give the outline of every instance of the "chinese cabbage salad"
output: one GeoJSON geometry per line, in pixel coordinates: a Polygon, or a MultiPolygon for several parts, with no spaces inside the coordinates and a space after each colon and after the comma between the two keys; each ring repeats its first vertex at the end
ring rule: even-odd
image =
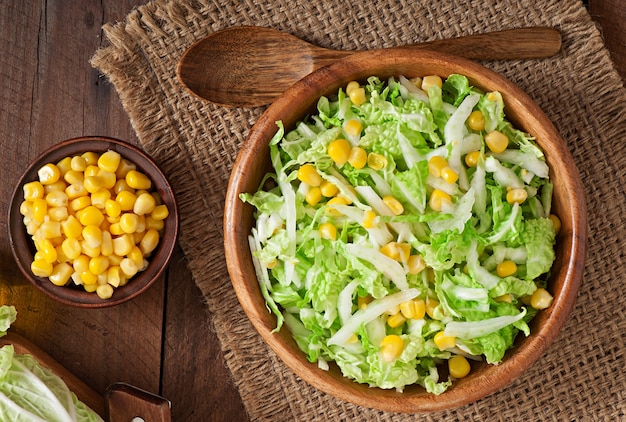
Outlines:
{"type": "MultiPolygon", "coordinates": [[[[4,421],[25,422],[100,422],[104,420],[77,398],[75,394],[69,390],[64,381],[47,368],[43,366],[31,355],[15,353],[13,345],[6,345],[0,348],[0,420],[4,421]]],[[[11,324],[15,321],[17,313],[13,306],[2,305],[0,309],[0,337],[5,335],[11,324]]]]}
{"type": "Polygon", "coordinates": [[[544,154],[530,135],[517,129],[506,119],[503,99],[499,92],[484,92],[470,85],[466,76],[455,74],[444,80],[437,76],[410,79],[401,76],[384,81],[372,75],[364,84],[353,81],[332,96],[319,98],[316,114],[308,117],[287,133],[280,120],[269,146],[274,173],[266,175],[257,193],[242,193],[239,198],[255,207],[255,222],[249,240],[258,279],[268,309],[277,316],[277,331],[285,324],[308,359],[324,369],[333,361],[347,378],[376,387],[401,391],[406,385],[418,384],[430,393],[441,394],[457,379],[468,375],[475,360],[498,364],[520,331],[528,337],[530,319],[553,301],[546,285],[555,256],[554,245],[560,219],[551,213],[552,186],[544,154]]]}

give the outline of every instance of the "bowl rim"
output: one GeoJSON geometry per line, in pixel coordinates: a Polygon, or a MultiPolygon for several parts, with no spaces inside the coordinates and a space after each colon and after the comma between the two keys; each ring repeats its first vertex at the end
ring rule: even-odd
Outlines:
{"type": "Polygon", "coordinates": [[[179,236],[179,213],[176,197],[170,183],[156,162],[144,151],[135,145],[115,138],[103,136],[82,136],[64,140],[44,150],[33,160],[23,172],[14,188],[8,212],[9,230],[9,240],[13,256],[21,273],[39,290],[51,298],[63,304],[83,308],[102,308],[109,307],[129,301],[144,292],[162,276],[168,264],[179,236]],[[37,179],[37,169],[49,162],[55,163],[65,157],[88,151],[103,153],[108,150],[114,150],[133,163],[149,177],[164,203],[168,206],[169,214],[165,221],[167,228],[167,236],[161,236],[156,250],[152,254],[147,268],[138,274],[126,285],[116,289],[111,299],[101,299],[96,294],[73,288],[55,286],[47,278],[34,276],[30,269],[30,262],[26,263],[25,251],[29,251],[32,260],[33,242],[25,229],[20,211],[20,203],[24,200],[23,187],[25,183],[37,179]]]}
{"type": "Polygon", "coordinates": [[[427,50],[416,51],[397,48],[388,50],[359,53],[315,71],[292,86],[263,113],[247,136],[233,166],[226,197],[224,219],[224,240],[227,265],[233,287],[243,309],[257,331],[268,345],[294,373],[313,386],[340,399],[370,408],[407,413],[420,413],[451,409],[473,402],[500,390],[520,375],[542,355],[563,327],[574,305],[584,270],[584,259],[586,255],[587,214],[582,183],[574,162],[565,142],[549,119],[529,95],[503,76],[475,62],[455,56],[427,50]],[[318,100],[309,98],[307,103],[293,102],[299,98],[304,98],[310,89],[318,87],[319,96],[334,92],[352,79],[363,80],[372,75],[382,76],[401,75],[410,76],[419,64],[428,62],[428,66],[446,70],[441,76],[457,73],[467,76],[471,84],[490,91],[496,90],[501,92],[507,105],[507,117],[517,128],[536,127],[533,134],[542,145],[551,170],[558,166],[563,183],[558,189],[564,189],[570,197],[579,199],[563,204],[570,219],[563,222],[568,231],[559,235],[562,250],[571,251],[571,258],[562,264],[557,276],[560,289],[551,307],[539,313],[532,322],[537,325],[542,324],[542,329],[523,339],[520,346],[510,350],[499,365],[491,365],[472,377],[458,380],[445,392],[438,396],[422,392],[408,394],[385,390],[376,395],[368,394],[370,388],[348,379],[339,380],[306,360],[304,356],[294,356],[294,341],[285,335],[286,329],[276,333],[266,310],[257,303],[258,286],[251,285],[257,280],[246,281],[250,273],[243,270],[251,261],[250,253],[239,242],[245,231],[241,223],[248,206],[238,199],[240,193],[255,190],[251,183],[246,184],[246,175],[261,165],[256,158],[261,154],[267,154],[267,145],[276,131],[275,122],[282,119],[286,131],[305,116],[318,100]],[[528,121],[520,122],[510,115],[511,109],[527,111],[528,121]],[[299,117],[285,122],[284,116],[293,113],[299,117]],[[478,78],[487,82],[477,84],[478,78]]]}

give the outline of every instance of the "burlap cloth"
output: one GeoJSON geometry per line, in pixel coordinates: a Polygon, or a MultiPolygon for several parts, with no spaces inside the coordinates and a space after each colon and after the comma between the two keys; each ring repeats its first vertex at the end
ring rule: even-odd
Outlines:
{"type": "Polygon", "coordinates": [[[310,0],[236,1],[156,0],[132,11],[123,22],[103,27],[110,44],[96,52],[92,62],[115,87],[142,144],[168,174],[179,199],[182,226],[181,243],[194,279],[206,298],[229,367],[251,420],[403,420],[409,416],[381,412],[339,401],[311,387],[290,372],[267,347],[246,318],[231,287],[224,260],[222,227],[223,205],[230,168],[241,144],[263,109],[227,109],[201,101],[186,93],[175,77],[176,62],[189,45],[212,32],[233,25],[258,25],[279,28],[319,45],[339,49],[367,49],[522,26],[543,25],[558,27],[563,33],[563,53],[551,59],[484,63],[521,86],[545,111],[564,137],[579,169],[585,187],[590,215],[590,232],[585,277],[570,319],[557,339],[535,366],[502,390],[472,404],[450,411],[410,417],[421,420],[559,420],[626,420],[626,298],[624,261],[626,166],[626,91],[605,47],[600,33],[580,0],[505,0],[501,1],[443,0],[402,1],[378,0],[354,2],[310,0]]]}

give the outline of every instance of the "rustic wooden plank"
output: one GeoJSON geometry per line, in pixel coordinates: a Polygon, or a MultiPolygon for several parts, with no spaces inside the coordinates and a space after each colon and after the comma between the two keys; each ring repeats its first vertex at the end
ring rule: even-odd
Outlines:
{"type": "Polygon", "coordinates": [[[623,79],[626,83],[626,5],[623,0],[588,0],[588,8],[592,17],[599,25],[607,47],[615,64],[623,79]]]}

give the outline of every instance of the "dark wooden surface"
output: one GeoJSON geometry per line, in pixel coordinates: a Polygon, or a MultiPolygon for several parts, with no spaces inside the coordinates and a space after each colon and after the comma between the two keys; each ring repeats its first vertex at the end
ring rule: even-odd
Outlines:
{"type": "MultiPolygon", "coordinates": [[[[12,304],[18,309],[18,319],[12,330],[32,341],[101,395],[111,383],[124,382],[167,398],[172,401],[172,421],[242,421],[248,419],[215,337],[211,319],[191,278],[182,253],[178,250],[165,278],[136,300],[112,308],[88,311],[57,304],[30,286],[19,273],[12,257],[7,234],[8,202],[21,170],[44,149],[64,139],[86,135],[105,135],[137,143],[133,130],[112,86],[101,79],[87,61],[103,42],[101,24],[122,20],[133,7],[142,4],[145,0],[84,0],[79,2],[59,0],[1,0],[0,6],[0,191],[0,304],[12,304]]],[[[589,0],[589,10],[602,29],[605,40],[620,73],[626,79],[626,8],[621,0],[589,0]]]]}

